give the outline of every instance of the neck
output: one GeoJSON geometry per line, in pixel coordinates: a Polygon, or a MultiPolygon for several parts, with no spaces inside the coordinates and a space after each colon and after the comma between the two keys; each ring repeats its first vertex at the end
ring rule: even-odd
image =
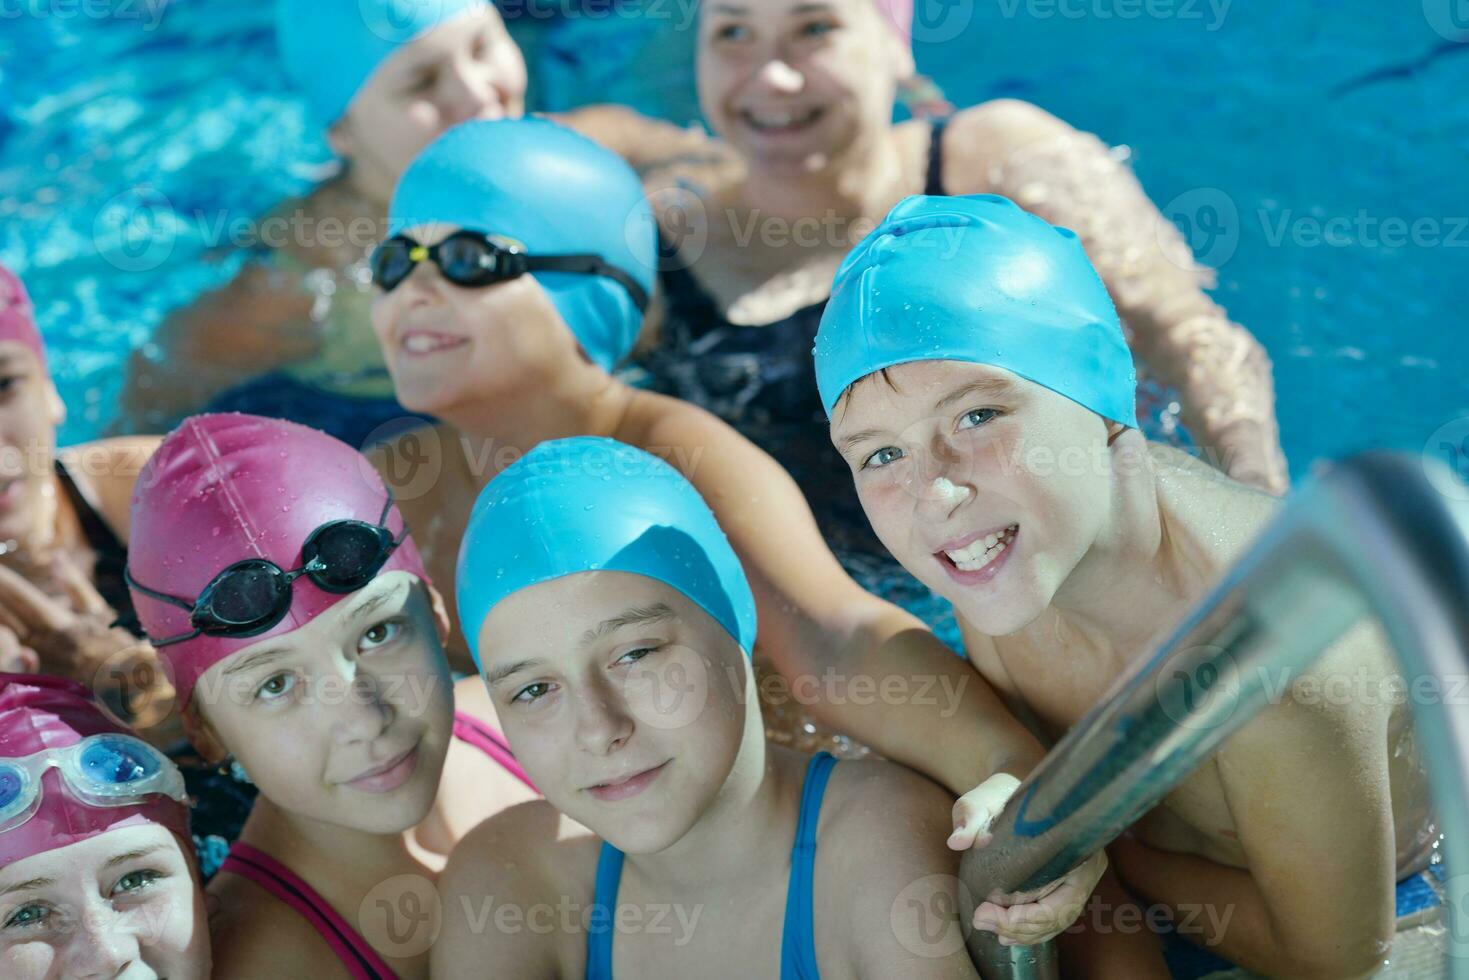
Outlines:
{"type": "Polygon", "coordinates": [[[404,834],[380,834],[351,829],[305,817],[284,810],[262,795],[257,797],[241,839],[259,848],[324,893],[348,889],[364,892],[399,869],[418,865],[404,834]]]}
{"type": "MultiPolygon", "coordinates": [[[[494,392],[473,402],[457,405],[439,414],[471,441],[480,440],[478,448],[466,442],[466,449],[495,452],[510,448],[522,455],[544,441],[575,436],[615,437],[622,425],[635,391],[588,362],[579,361],[573,369],[559,372],[556,378],[532,377],[510,390],[494,392]]],[[[514,460],[506,458],[505,466],[514,460]]]]}
{"type": "Polygon", "coordinates": [[[894,127],[887,126],[861,137],[850,147],[813,168],[793,174],[786,168],[762,167],[758,161],[750,161],[748,175],[738,188],[739,207],[779,217],[796,218],[821,211],[852,219],[881,217],[896,199],[903,176],[902,156],[894,127]]]}
{"type": "Polygon", "coordinates": [[[1086,644],[1125,661],[1144,651],[1161,629],[1172,625],[1186,609],[1194,590],[1194,575],[1176,533],[1177,522],[1160,487],[1150,460],[1131,474],[1114,478],[1114,507],[1104,530],[1058,590],[1045,616],[1026,631],[1034,634],[1038,625],[1046,636],[1078,637],[1086,644]]]}
{"type": "Polygon", "coordinates": [[[793,753],[769,746],[757,711],[755,725],[748,731],[733,768],[712,805],[689,831],[673,845],[654,854],[626,856],[627,864],[642,878],[667,885],[684,894],[707,892],[716,885],[719,893],[729,892],[732,884],[767,876],[772,863],[770,843],[790,838],[801,791],[801,761],[793,753]]]}

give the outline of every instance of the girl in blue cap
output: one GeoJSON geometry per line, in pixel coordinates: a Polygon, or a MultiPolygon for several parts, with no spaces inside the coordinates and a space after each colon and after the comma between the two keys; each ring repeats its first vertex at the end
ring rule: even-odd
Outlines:
{"type": "Polygon", "coordinates": [[[954,905],[956,855],[943,846],[948,797],[925,779],[888,761],[837,761],[825,752],[809,757],[767,744],[749,655],[756,642],[756,601],[733,548],[694,485],[660,459],[613,440],[581,437],[542,443],[490,482],[477,501],[459,554],[459,619],[514,750],[547,799],[514,808],[473,830],[456,848],[441,880],[445,925],[433,952],[433,975],[466,976],[490,962],[501,975],[519,977],[780,977],[787,980],[851,977],[974,978],[954,905]],[[520,910],[520,927],[506,925],[505,910],[520,910]]]}
{"type": "MultiPolygon", "coordinates": [[[[276,0],[277,38],[284,70],[344,168],[301,200],[286,201],[260,224],[263,261],[250,262],[233,282],[166,321],[151,344],[134,354],[123,400],[123,425],[134,431],[161,432],[192,410],[241,411],[309,423],[358,447],[383,422],[407,414],[397,403],[367,322],[369,287],[364,255],[381,235],[382,217],[394,184],[413,156],[446,128],[469,119],[515,118],[524,114],[527,79],[524,59],[493,4],[479,0],[276,0]]],[[[565,120],[633,160],[705,139],[612,105],[570,112],[565,120]]]]}
{"type": "MultiPolygon", "coordinates": [[[[1148,444],[1135,425],[1133,367],[1116,310],[1076,236],[994,196],[907,198],[843,261],[814,348],[816,376],[833,443],[849,465],[859,496],[878,536],[912,574],[955,605],[970,663],[1017,710],[1034,717],[1052,740],[1078,721],[1207,591],[1273,516],[1277,503],[1168,447],[1148,444]]],[[[1376,628],[1363,627],[1328,652],[1299,684],[1231,740],[1111,850],[1122,880],[1145,900],[1173,908],[1211,910],[1191,937],[1252,971],[1281,976],[1365,976],[1378,968],[1392,938],[1394,878],[1422,869],[1437,839],[1414,751],[1409,707],[1386,696],[1396,674],[1386,641],[1376,628]],[[1348,696],[1297,700],[1311,685],[1348,696]]]]}
{"type": "MultiPolygon", "coordinates": [[[[668,458],[708,500],[743,564],[764,623],[760,647],[798,692],[823,677],[835,677],[842,691],[808,698],[817,717],[967,796],[955,809],[953,847],[969,847],[979,825],[1037,759],[1035,742],[979,680],[913,616],[862,589],[846,575],[826,546],[797,487],[777,463],[719,419],[692,405],[625,385],[607,372],[633,345],[654,275],[654,230],[636,175],[611,153],[549,120],[470,122],[446,133],[413,162],[396,192],[390,214],[390,236],[374,255],[374,322],[403,404],[450,423],[402,437],[379,454],[380,467],[417,534],[431,575],[445,583],[456,580],[454,562],[474,498],[493,477],[542,442],[576,436],[610,437],[668,458]],[[847,683],[948,684],[957,677],[969,678],[941,708],[929,694],[875,699],[850,696],[847,683]]],[[[1084,894],[1101,868],[1084,867],[1084,894]]]]}
{"type": "MultiPolygon", "coordinates": [[[[807,426],[821,415],[809,386],[809,351],[834,272],[844,255],[902,196],[1000,192],[1047,219],[1077,228],[1132,330],[1135,349],[1160,382],[1177,389],[1187,430],[1237,478],[1279,493],[1288,479],[1277,435],[1270,361],[1258,342],[1203,292],[1212,275],[1196,265],[1187,245],[1147,197],[1119,152],[1029,103],[1000,98],[942,116],[893,123],[894,103],[914,84],[913,0],[811,3],[806,0],[744,0],[700,4],[696,81],[703,118],[738,158],[733,165],[677,161],[647,177],[669,250],[678,253],[663,277],[669,305],[659,345],[645,361],[664,389],[707,406],[768,446],[786,428],[807,426]]],[[[959,3],[928,3],[919,8],[918,39],[956,43],[971,8],[959,3]]],[[[788,454],[823,453],[821,444],[797,445],[788,454]]],[[[1156,403],[1151,414],[1177,420],[1156,403]]],[[[818,472],[835,462],[824,453],[818,472]]]]}

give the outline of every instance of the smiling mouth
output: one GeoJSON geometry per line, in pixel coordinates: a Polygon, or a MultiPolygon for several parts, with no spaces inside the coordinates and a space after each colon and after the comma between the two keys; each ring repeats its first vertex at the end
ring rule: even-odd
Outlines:
{"type": "Polygon", "coordinates": [[[344,784],[354,788],[371,792],[389,792],[396,789],[408,781],[416,770],[419,744],[416,743],[404,752],[380,765],[367,770],[349,780],[344,784]]]}
{"type": "Polygon", "coordinates": [[[1013,524],[1004,528],[977,537],[962,547],[942,550],[937,553],[941,561],[946,561],[954,567],[963,572],[975,572],[983,570],[999,558],[1014,541],[1019,529],[1018,524],[1013,524]]]}
{"type": "Polygon", "coordinates": [[[739,114],[742,121],[748,126],[758,132],[770,134],[781,134],[794,132],[810,126],[824,114],[824,109],[818,107],[800,111],[776,112],[756,112],[752,110],[742,110],[739,114]]]}
{"type": "Polygon", "coordinates": [[[645,770],[612,780],[587,787],[587,791],[600,800],[611,801],[626,799],[639,794],[659,776],[669,763],[666,762],[645,770]]]}
{"type": "Polygon", "coordinates": [[[405,353],[413,355],[424,355],[433,354],[463,346],[468,343],[466,338],[452,335],[423,331],[409,331],[402,336],[399,346],[405,353]]]}

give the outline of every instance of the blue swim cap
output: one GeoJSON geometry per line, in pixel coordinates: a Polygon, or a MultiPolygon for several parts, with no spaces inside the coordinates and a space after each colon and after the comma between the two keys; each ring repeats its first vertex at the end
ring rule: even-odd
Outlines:
{"type": "Polygon", "coordinates": [[[276,25],[278,46],[287,77],[305,97],[310,110],[324,128],[342,117],[354,96],[380,64],[402,46],[471,9],[487,6],[484,0],[277,0],[276,25]]]}
{"type": "MultiPolygon", "coordinates": [[[[593,253],[624,272],[651,294],[657,261],[657,227],[637,175],[621,158],[579,134],[547,119],[469,121],[448,130],[421,152],[399,181],[389,212],[390,236],[419,225],[440,222],[518,240],[530,255],[593,253]]],[[[534,274],[591,360],[607,370],[631,351],[642,323],[642,312],[625,287],[606,275],[539,271],[534,274]]]]}
{"type": "Polygon", "coordinates": [[[480,663],[479,634],[486,617],[498,602],[531,585],[585,571],[612,570],[644,575],[673,587],[709,614],[749,653],[756,638],[755,602],[740,562],[704,499],[681,473],[653,455],[614,440],[597,437],[576,437],[544,442],[493,479],[477,498],[459,552],[456,587],[460,625],[478,667],[480,663]]]}
{"type": "Polygon", "coordinates": [[[1112,301],[1073,231],[1052,226],[999,195],[911,196],[901,202],[842,262],[821,320],[814,351],[819,392],[828,416],[849,385],[886,367],[921,360],[956,360],[996,366],[1050,389],[1113,421],[1135,428],[1135,366],[1112,301]]]}

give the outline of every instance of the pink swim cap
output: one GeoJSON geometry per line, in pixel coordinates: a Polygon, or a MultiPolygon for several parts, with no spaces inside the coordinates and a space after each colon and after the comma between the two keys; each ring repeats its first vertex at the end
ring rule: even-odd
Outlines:
{"type": "MultiPolygon", "coordinates": [[[[322,524],[343,518],[377,523],[388,494],[371,463],[350,446],[322,432],[286,421],[232,413],[189,417],[164,440],[138,478],[131,506],[129,573],[139,585],[192,602],[218,573],[239,560],[262,557],[289,571],[300,567],[303,542],[322,524]]],[[[294,631],[348,596],[323,591],[304,575],[293,582],[293,606],[281,622],[265,633],[247,637],[200,636],[159,649],[182,706],[187,706],[198,678],[216,663],[242,648],[294,631]]],[[[150,637],[160,639],[191,632],[190,612],[144,595],[135,588],[131,592],[141,625],[150,637]]],[[[404,570],[429,583],[413,540],[405,538],[389,557],[381,571],[404,570]]],[[[404,536],[404,520],[394,505],[383,522],[396,538],[404,536]]]]}
{"type": "MultiPolygon", "coordinates": [[[[95,806],[73,796],[59,772],[52,767],[41,776],[41,795],[37,811],[21,825],[0,833],[0,867],[40,853],[77,843],[105,832],[124,827],[157,824],[175,834],[187,855],[193,853],[186,805],[159,793],[141,803],[123,806],[95,806]]],[[[53,676],[0,673],[0,758],[19,758],[53,748],[64,748],[97,734],[136,734],[104,712],[84,684],[53,676]]]]}
{"type": "Polygon", "coordinates": [[[47,370],[44,345],[35,320],[33,305],[23,285],[16,275],[0,263],[0,341],[15,341],[23,344],[35,352],[42,370],[47,370]]]}
{"type": "Polygon", "coordinates": [[[897,32],[905,42],[912,43],[912,24],[914,13],[914,7],[913,0],[875,0],[878,10],[883,17],[897,32]]]}

